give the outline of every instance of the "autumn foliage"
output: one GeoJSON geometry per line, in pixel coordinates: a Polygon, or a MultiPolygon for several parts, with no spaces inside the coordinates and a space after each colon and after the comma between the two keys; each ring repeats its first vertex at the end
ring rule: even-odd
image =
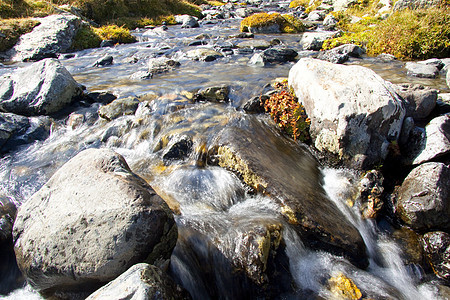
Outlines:
{"type": "Polygon", "coordinates": [[[287,133],[296,140],[306,142],[310,140],[309,132],[310,120],[306,114],[304,107],[299,103],[297,99],[288,89],[286,84],[277,84],[277,86],[281,91],[274,94],[264,102],[264,108],[265,110],[282,130],[287,133]]]}

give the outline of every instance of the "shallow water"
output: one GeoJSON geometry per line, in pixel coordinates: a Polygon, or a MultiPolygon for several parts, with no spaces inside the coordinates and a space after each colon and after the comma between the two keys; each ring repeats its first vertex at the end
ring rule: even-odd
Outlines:
{"type": "MultiPolygon", "coordinates": [[[[330,277],[344,274],[371,297],[402,299],[436,299],[436,287],[427,283],[420,284],[420,271],[412,272],[413,266],[406,266],[401,259],[402,249],[372,221],[361,220],[356,208],[347,207],[343,194],[355,186],[355,175],[345,170],[323,169],[324,187],[329,197],[359,231],[366,244],[370,258],[370,267],[366,270],[358,269],[342,258],[323,252],[307,249],[291,227],[283,219],[279,212],[279,206],[270,197],[253,193],[232,173],[220,167],[206,164],[202,157],[204,150],[211,146],[220,129],[238,124],[245,130],[248,118],[258,118],[270,124],[266,116],[247,116],[238,108],[249,98],[260,95],[274,78],[287,76],[293,62],[261,68],[247,64],[252,54],[232,54],[211,62],[190,61],[184,53],[193,47],[185,44],[198,34],[207,33],[212,36],[204,47],[226,46],[230,41],[225,37],[238,33],[239,20],[224,20],[216,24],[204,25],[197,29],[182,29],[178,26],[170,27],[167,32],[154,35],[139,43],[99,49],[86,50],[75,53],[75,58],[60,59],[77,81],[86,86],[88,91],[110,91],[120,97],[141,95],[152,92],[162,96],[156,102],[142,103],[134,116],[125,116],[109,122],[95,118],[98,105],[77,108],[77,112],[93,116],[91,121],[75,129],[66,126],[64,118],[56,120],[49,138],[24,147],[0,160],[0,192],[19,206],[44,184],[59,167],[83,149],[108,147],[124,155],[132,170],[147,180],[166,200],[172,199],[179,213],[175,216],[180,232],[180,238],[172,258],[171,273],[197,299],[226,298],[230,299],[263,297],[246,276],[235,274],[229,258],[241,245],[237,244],[236,236],[257,235],[269,226],[280,226],[284,243],[280,260],[275,262],[284,268],[296,284],[295,288],[286,286],[285,277],[271,278],[272,293],[278,293],[278,298],[292,299],[321,297],[333,299],[327,282],[330,277]],[[181,91],[193,91],[200,88],[224,84],[231,87],[230,104],[194,103],[181,95],[181,91]],[[181,66],[169,73],[157,75],[147,80],[130,80],[130,75],[145,68],[148,59],[162,53],[169,55],[180,62],[181,66]],[[166,157],[168,149],[183,139],[188,136],[192,141],[194,150],[184,157],[171,160],[166,157]],[[94,62],[107,53],[114,57],[114,65],[100,68],[93,67],[94,62]],[[137,62],[129,63],[130,57],[137,57],[137,62]],[[213,265],[205,271],[204,264],[213,265]],[[211,276],[215,285],[211,288],[211,276]]],[[[371,68],[384,78],[395,83],[418,82],[448,92],[444,79],[426,80],[407,77],[402,62],[385,63],[369,58],[355,59],[350,62],[371,68]]],[[[301,35],[260,35],[256,37],[268,40],[279,39],[283,45],[296,49],[301,35]]],[[[29,286],[12,292],[6,299],[40,299],[29,286]]],[[[21,64],[0,67],[0,75],[27,64],[21,64]]],[[[140,39],[143,32],[135,32],[140,39]]]]}

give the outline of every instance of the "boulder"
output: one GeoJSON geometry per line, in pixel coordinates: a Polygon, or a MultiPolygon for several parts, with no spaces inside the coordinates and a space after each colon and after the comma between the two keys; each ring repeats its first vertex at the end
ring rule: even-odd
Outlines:
{"type": "Polygon", "coordinates": [[[326,15],[326,11],[318,10],[314,10],[309,13],[307,18],[306,20],[313,22],[323,21],[326,15]]]}
{"type": "Polygon", "coordinates": [[[0,153],[4,153],[18,148],[19,146],[31,143],[37,140],[45,140],[50,134],[50,128],[52,123],[50,119],[46,117],[38,117],[30,118],[9,113],[0,113],[0,153]]]}
{"type": "Polygon", "coordinates": [[[180,63],[172,59],[163,56],[163,57],[154,58],[149,60],[148,63],[149,72],[153,74],[156,74],[168,72],[181,65],[180,64],[180,63]]]}
{"type": "Polygon", "coordinates": [[[113,63],[113,56],[107,54],[96,61],[93,66],[96,67],[106,66],[114,64],[113,63]]]}
{"type": "Polygon", "coordinates": [[[406,146],[407,151],[406,152],[405,163],[416,165],[443,157],[450,152],[450,115],[448,114],[433,119],[424,127],[426,129],[416,128],[413,132],[412,136],[406,146]]]}
{"type": "Polygon", "coordinates": [[[339,46],[332,49],[320,52],[316,58],[334,63],[338,63],[340,64],[345,62],[351,57],[359,58],[365,53],[364,49],[356,45],[352,44],[346,44],[339,46]]]}
{"type": "Polygon", "coordinates": [[[245,118],[241,118],[238,125],[228,127],[218,134],[215,150],[218,165],[235,173],[252,189],[257,192],[269,196],[280,205],[278,212],[286,222],[292,224],[305,245],[315,249],[320,249],[347,257],[353,263],[360,267],[367,267],[367,261],[365,245],[358,231],[326,195],[321,184],[323,177],[318,167],[318,163],[307,149],[290,139],[280,137],[275,124],[271,128],[261,120],[248,114],[245,118]],[[245,126],[245,131],[238,126],[245,126]]]}
{"type": "Polygon", "coordinates": [[[431,265],[433,270],[437,276],[450,282],[450,264],[449,266],[450,258],[450,236],[447,232],[438,231],[436,232],[429,232],[424,235],[422,239],[424,248],[428,261],[431,265]]]}
{"type": "Polygon", "coordinates": [[[151,300],[156,299],[190,299],[190,298],[186,291],[174,283],[172,279],[160,269],[158,267],[144,263],[140,263],[131,267],[124,273],[86,298],[86,300],[117,299],[151,300]]]}
{"type": "Polygon", "coordinates": [[[266,95],[262,95],[260,96],[256,96],[246,102],[242,107],[243,110],[247,113],[253,113],[257,114],[266,112],[265,111],[264,106],[265,101],[270,97],[266,95]]]}
{"type": "Polygon", "coordinates": [[[438,96],[438,91],[434,89],[429,88],[422,85],[414,84],[407,84],[395,85],[394,86],[398,95],[399,95],[405,100],[406,108],[406,116],[411,117],[415,120],[420,120],[424,119],[428,117],[435,107],[438,96]]]}
{"type": "Polygon", "coordinates": [[[321,50],[324,41],[328,39],[336,37],[338,35],[338,31],[334,31],[332,32],[307,32],[303,34],[300,43],[304,50],[314,50],[316,51],[321,50]]]}
{"type": "Polygon", "coordinates": [[[270,42],[267,41],[262,39],[252,39],[250,40],[246,40],[239,43],[237,45],[238,48],[248,48],[255,49],[264,50],[270,47],[271,46],[270,42]]]}
{"type": "Polygon", "coordinates": [[[204,61],[209,62],[209,61],[213,61],[221,57],[223,57],[223,54],[214,50],[207,48],[196,48],[198,49],[191,50],[186,53],[187,57],[194,60],[204,61]]]}
{"type": "Polygon", "coordinates": [[[22,35],[16,44],[8,53],[13,61],[18,61],[39,60],[52,57],[57,57],[57,54],[65,52],[70,49],[73,40],[78,30],[81,26],[81,19],[78,17],[71,14],[61,14],[57,15],[53,15],[43,18],[39,18],[40,25],[36,27],[29,33],[22,35]]]}
{"type": "Polygon", "coordinates": [[[419,63],[412,62],[408,62],[404,65],[407,71],[407,75],[410,76],[418,77],[423,78],[436,78],[439,73],[439,69],[436,66],[419,63]]]}
{"type": "Polygon", "coordinates": [[[31,285],[44,296],[49,297],[54,293],[63,292],[74,292],[91,293],[100,286],[114,279],[136,263],[145,262],[152,263],[168,259],[177,240],[177,229],[171,212],[166,204],[143,179],[132,173],[123,157],[109,149],[88,149],[78,154],[59,169],[46,184],[19,208],[13,230],[16,257],[19,267],[31,285]]]}
{"type": "Polygon", "coordinates": [[[136,111],[140,102],[137,98],[133,97],[128,97],[126,98],[120,98],[115,100],[109,104],[105,105],[101,107],[98,112],[99,116],[109,121],[125,115],[133,115],[136,111]]]}
{"type": "Polygon", "coordinates": [[[384,80],[370,69],[359,66],[350,66],[338,65],[315,59],[303,58],[290,69],[288,82],[303,105],[311,121],[310,133],[316,148],[320,151],[325,151],[337,155],[350,165],[364,168],[384,159],[388,152],[388,147],[391,141],[397,140],[400,133],[405,111],[402,101],[395,92],[391,83],[384,80]]]}
{"type": "Polygon", "coordinates": [[[175,21],[179,24],[181,24],[181,27],[184,28],[192,28],[199,27],[198,19],[192,16],[188,15],[176,15],[175,17],[175,21]]]}
{"type": "Polygon", "coordinates": [[[67,106],[78,96],[82,94],[82,89],[72,76],[57,59],[46,59],[35,63],[28,67],[18,70],[11,74],[0,77],[0,111],[5,112],[9,112],[27,116],[34,115],[47,115],[55,113],[67,106]]]}
{"type": "Polygon", "coordinates": [[[423,164],[412,170],[405,179],[398,192],[398,200],[396,204],[396,212],[405,224],[416,230],[446,230],[450,229],[450,225],[448,221],[450,216],[450,168],[444,164],[431,162],[423,164]]]}
{"type": "Polygon", "coordinates": [[[227,86],[223,85],[221,86],[217,86],[204,88],[199,90],[194,96],[195,101],[201,101],[220,102],[228,102],[229,100],[229,96],[230,88],[227,86]]]}

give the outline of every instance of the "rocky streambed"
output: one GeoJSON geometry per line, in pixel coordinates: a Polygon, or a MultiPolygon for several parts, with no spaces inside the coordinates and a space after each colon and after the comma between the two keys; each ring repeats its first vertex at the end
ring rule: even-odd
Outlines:
{"type": "MultiPolygon", "coordinates": [[[[205,18],[199,22],[188,17],[180,18],[180,25],[142,30],[133,33],[140,42],[69,53],[52,43],[56,40],[32,37],[31,46],[16,47],[12,57],[24,58],[32,49],[34,62],[9,61],[0,66],[0,129],[1,271],[0,293],[10,299],[53,297],[64,299],[185,299],[447,299],[449,295],[449,219],[450,211],[448,154],[450,150],[449,115],[448,58],[406,63],[386,55],[374,58],[365,56],[363,50],[349,45],[330,52],[317,52],[317,43],[336,32],[319,20],[311,21],[319,11],[307,18],[316,25],[304,34],[239,33],[240,18],[257,11],[288,11],[289,2],[255,1],[243,8],[233,4],[204,10],[205,18]],[[311,145],[307,145],[285,136],[258,104],[275,92],[270,83],[280,76],[286,78],[311,120],[311,145]],[[36,42],[45,42],[40,53],[36,42]]],[[[79,21],[63,15],[60,19],[70,19],[63,38],[67,40],[79,21]]]]}

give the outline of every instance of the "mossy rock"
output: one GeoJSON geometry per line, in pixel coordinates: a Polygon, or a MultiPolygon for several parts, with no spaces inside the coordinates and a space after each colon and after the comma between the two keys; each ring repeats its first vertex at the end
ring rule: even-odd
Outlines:
{"type": "Polygon", "coordinates": [[[257,13],[243,19],[240,25],[240,29],[242,32],[263,33],[299,33],[305,31],[305,27],[303,23],[298,19],[290,15],[282,15],[278,13],[257,13]]]}

